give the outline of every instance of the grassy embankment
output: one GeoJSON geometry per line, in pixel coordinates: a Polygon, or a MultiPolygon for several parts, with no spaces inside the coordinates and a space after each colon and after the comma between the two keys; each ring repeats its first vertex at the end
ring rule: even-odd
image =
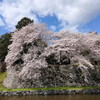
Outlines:
{"type": "Polygon", "coordinates": [[[17,89],[8,89],[3,86],[3,81],[6,76],[6,73],[0,73],[0,91],[20,91],[33,90],[66,90],[64,89],[69,90],[73,90],[86,89],[98,89],[99,88],[100,90],[100,86],[98,87],[58,87],[44,88],[31,88],[17,89]]]}
{"type": "Polygon", "coordinates": [[[6,76],[6,73],[0,73],[0,90],[6,89],[3,85],[3,81],[6,76]]]}

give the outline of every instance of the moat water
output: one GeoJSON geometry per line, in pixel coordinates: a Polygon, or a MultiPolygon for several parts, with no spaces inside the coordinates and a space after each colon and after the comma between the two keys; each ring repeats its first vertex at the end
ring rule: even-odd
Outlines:
{"type": "Polygon", "coordinates": [[[37,95],[33,96],[16,96],[10,97],[4,96],[6,97],[1,96],[0,99],[1,100],[100,100],[100,95],[48,95],[46,96],[37,95]]]}

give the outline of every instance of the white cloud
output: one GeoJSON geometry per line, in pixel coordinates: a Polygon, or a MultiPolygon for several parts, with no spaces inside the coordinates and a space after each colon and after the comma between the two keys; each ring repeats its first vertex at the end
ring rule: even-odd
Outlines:
{"type": "MultiPolygon", "coordinates": [[[[25,3],[23,4],[20,3],[20,0],[14,0],[14,3],[13,0],[3,0],[3,1],[0,6],[0,14],[4,19],[6,24],[10,29],[14,28],[14,27],[19,20],[23,17],[28,17],[35,20],[35,22],[38,22],[38,19],[37,19],[35,14],[31,13],[31,9],[28,9],[28,5],[29,6],[28,4],[26,8],[25,5],[25,3]]],[[[28,2],[28,0],[27,0],[27,4],[28,2]]]]}
{"type": "Polygon", "coordinates": [[[86,23],[90,21],[100,15],[100,0],[3,0],[3,1],[0,5],[0,16],[1,14],[3,18],[4,16],[4,19],[7,25],[10,25],[8,26],[13,27],[17,22],[20,18],[25,17],[23,16],[29,17],[33,19],[37,22],[38,22],[38,20],[35,14],[40,15],[38,16],[43,17],[49,15],[56,15],[57,19],[63,23],[60,24],[64,27],[66,27],[66,25],[68,29],[77,29],[77,27],[86,23]]]}

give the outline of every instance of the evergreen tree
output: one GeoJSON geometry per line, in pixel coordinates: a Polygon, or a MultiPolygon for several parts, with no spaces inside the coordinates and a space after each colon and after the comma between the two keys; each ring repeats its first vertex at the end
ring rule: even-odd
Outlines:
{"type": "Polygon", "coordinates": [[[19,21],[15,27],[17,28],[15,29],[19,29],[18,30],[25,26],[26,26],[31,23],[34,23],[32,22],[34,21],[29,18],[25,17],[23,18],[19,21]]]}
{"type": "Polygon", "coordinates": [[[3,35],[0,37],[0,60],[2,63],[5,59],[6,54],[7,56],[8,50],[8,45],[9,45],[13,42],[10,41],[11,37],[11,33],[7,33],[3,35]]]}
{"type": "Polygon", "coordinates": [[[4,61],[6,56],[8,52],[8,45],[9,45],[13,42],[10,41],[11,37],[11,33],[7,33],[3,35],[0,37],[0,72],[5,72],[6,70],[6,65],[4,61]]]}

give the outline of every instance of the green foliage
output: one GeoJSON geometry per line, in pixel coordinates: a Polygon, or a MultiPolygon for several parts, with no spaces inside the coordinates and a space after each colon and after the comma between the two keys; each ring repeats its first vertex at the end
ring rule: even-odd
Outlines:
{"type": "Polygon", "coordinates": [[[15,27],[17,28],[15,29],[19,29],[18,30],[25,26],[26,26],[31,23],[34,23],[32,22],[34,21],[29,18],[25,17],[23,18],[19,21],[15,27]]]}
{"type": "Polygon", "coordinates": [[[2,73],[6,71],[6,63],[4,62],[0,62],[0,72],[2,73]]]}
{"type": "Polygon", "coordinates": [[[8,50],[8,45],[9,45],[13,42],[10,41],[11,37],[11,34],[9,33],[7,33],[3,35],[0,37],[0,62],[4,62],[5,58],[6,54],[7,56],[8,50]]]}

